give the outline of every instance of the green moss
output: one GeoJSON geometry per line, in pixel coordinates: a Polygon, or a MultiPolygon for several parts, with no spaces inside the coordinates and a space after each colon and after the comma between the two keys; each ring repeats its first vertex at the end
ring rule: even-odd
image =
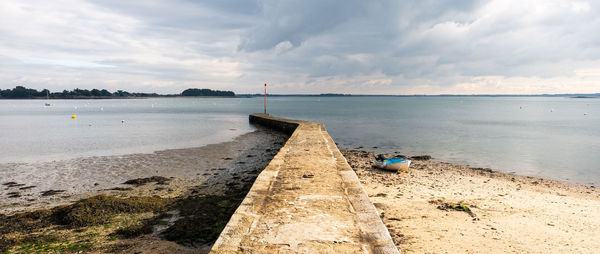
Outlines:
{"type": "Polygon", "coordinates": [[[81,240],[84,239],[92,239],[97,237],[101,235],[100,234],[95,232],[91,232],[93,233],[84,234],[86,235],[81,235],[77,236],[77,239],[81,240]]]}
{"type": "Polygon", "coordinates": [[[49,253],[49,252],[53,253],[60,252],[58,253],[67,252],[77,252],[86,251],[90,250],[93,246],[92,242],[87,242],[67,243],[69,242],[55,244],[53,243],[39,243],[35,242],[33,243],[29,243],[21,245],[20,247],[16,249],[17,252],[26,253],[49,253]]]}
{"type": "MultiPolygon", "coordinates": [[[[93,245],[90,241],[83,241],[72,243],[68,240],[61,239],[61,237],[54,233],[49,233],[51,234],[47,234],[30,237],[22,240],[14,251],[17,253],[46,253],[50,252],[54,253],[59,252],[75,252],[86,251],[91,249],[93,245]]],[[[7,250],[6,253],[10,253],[7,250]]]]}

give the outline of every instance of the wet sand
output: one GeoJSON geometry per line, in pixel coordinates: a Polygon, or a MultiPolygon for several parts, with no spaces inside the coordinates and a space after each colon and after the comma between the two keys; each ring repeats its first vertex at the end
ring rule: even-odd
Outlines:
{"type": "Polygon", "coordinates": [[[405,253],[597,253],[600,249],[600,191],[594,187],[497,172],[486,169],[476,169],[442,162],[413,160],[409,173],[395,173],[372,168],[375,158],[375,154],[363,151],[351,150],[341,150],[344,155],[357,174],[363,186],[380,213],[399,250],[405,253]],[[463,211],[462,206],[469,208],[470,213],[463,211]]]}
{"type": "Polygon", "coordinates": [[[262,170],[285,141],[286,137],[278,132],[261,129],[238,137],[232,141],[193,148],[164,150],[148,154],[134,154],[119,156],[110,156],[92,157],[40,163],[14,163],[0,164],[0,213],[11,213],[19,211],[50,207],[70,202],[101,193],[116,194],[120,196],[143,195],[158,195],[162,197],[175,197],[184,194],[193,186],[204,184],[206,190],[217,191],[224,189],[226,182],[233,179],[244,179],[246,173],[256,174],[262,170]],[[151,185],[138,187],[128,191],[133,186],[122,184],[127,180],[153,176],[162,176],[170,179],[168,185],[161,188],[151,185]],[[109,189],[120,188],[125,191],[111,190],[109,189]]]}
{"type": "MultiPolygon", "coordinates": [[[[0,217],[7,219],[0,222],[0,230],[7,234],[0,234],[0,252],[8,250],[19,252],[45,252],[49,250],[59,252],[116,253],[207,253],[213,245],[211,241],[199,241],[212,232],[220,232],[223,226],[211,226],[207,234],[205,220],[218,225],[225,224],[256,178],[287,140],[287,135],[265,129],[259,130],[239,136],[232,141],[195,148],[165,150],[147,154],[137,154],[86,158],[35,164],[3,164],[0,203],[0,217]],[[27,222],[28,214],[46,214],[57,210],[56,205],[76,203],[97,198],[99,194],[107,194],[109,198],[152,197],[167,203],[171,210],[160,212],[124,212],[112,217],[109,222],[98,225],[82,226],[57,225],[55,221],[43,221],[43,225],[16,229],[24,224],[7,216],[24,216],[23,223],[27,222]],[[140,225],[150,225],[152,233],[143,233],[132,236],[122,235],[119,230],[138,229],[140,225]],[[53,195],[43,195],[49,190],[57,190],[53,195]],[[17,191],[21,197],[11,197],[17,191]],[[54,210],[43,210],[50,207],[54,210]]],[[[110,203],[99,204],[111,208],[110,203]]]]}

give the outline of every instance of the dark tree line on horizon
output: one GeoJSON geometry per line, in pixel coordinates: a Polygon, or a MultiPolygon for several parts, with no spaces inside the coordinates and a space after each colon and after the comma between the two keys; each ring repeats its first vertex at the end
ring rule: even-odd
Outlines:
{"type": "Polygon", "coordinates": [[[112,93],[105,89],[100,90],[98,89],[94,89],[90,90],[77,88],[71,91],[67,90],[63,90],[62,92],[50,92],[47,88],[40,91],[35,89],[27,88],[22,86],[18,86],[12,89],[0,90],[0,98],[9,99],[22,99],[45,98],[45,97],[52,98],[56,98],[67,99],[71,98],[92,97],[100,97],[98,98],[107,97],[120,97],[143,96],[149,97],[150,96],[158,96],[158,94],[130,93],[126,91],[120,90],[112,93]]]}
{"type": "Polygon", "coordinates": [[[204,89],[191,88],[183,91],[181,95],[184,96],[235,96],[235,93],[231,91],[222,91],[218,90],[204,89]]]}
{"type": "Polygon", "coordinates": [[[64,90],[61,92],[50,92],[47,88],[40,91],[22,86],[16,86],[15,88],[11,89],[0,90],[0,99],[34,99],[38,98],[65,99],[90,98],[112,98],[135,97],[152,97],[191,96],[236,96],[232,91],[224,91],[205,89],[187,89],[180,94],[162,95],[155,93],[132,93],[118,89],[116,92],[111,92],[105,89],[92,89],[90,90],[77,88],[72,90],[64,90]]]}

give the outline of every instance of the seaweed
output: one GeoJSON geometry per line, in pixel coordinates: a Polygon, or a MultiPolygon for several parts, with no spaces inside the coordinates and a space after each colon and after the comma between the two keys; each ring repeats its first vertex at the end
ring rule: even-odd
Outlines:
{"type": "Polygon", "coordinates": [[[49,190],[41,192],[41,196],[50,196],[60,193],[65,192],[65,190],[49,190]]]}
{"type": "Polygon", "coordinates": [[[53,209],[53,217],[59,224],[66,225],[73,227],[79,227],[97,225],[107,223],[113,215],[124,213],[132,213],[161,211],[165,206],[165,201],[158,197],[131,197],[123,199],[112,196],[104,195],[98,195],[93,197],[79,201],[71,205],[64,206],[53,209]]]}
{"type": "Polygon", "coordinates": [[[10,216],[0,214],[0,235],[5,235],[14,232],[23,232],[30,233],[37,229],[46,227],[50,226],[53,222],[49,219],[52,215],[52,210],[43,209],[30,212],[18,213],[14,215],[10,216]]]}
{"type": "MultiPolygon", "coordinates": [[[[63,252],[84,251],[92,248],[92,243],[82,241],[74,243],[67,242],[57,243],[52,235],[35,236],[23,239],[15,238],[6,238],[5,235],[16,232],[24,234],[31,234],[40,229],[55,226],[78,229],[90,226],[108,223],[115,215],[125,213],[136,213],[149,212],[162,213],[170,200],[154,197],[139,197],[121,198],[105,195],[99,195],[80,200],[70,205],[59,206],[50,210],[44,209],[28,212],[17,213],[11,216],[0,214],[0,251],[7,251],[15,245],[21,245],[17,251],[27,252],[63,252]]],[[[137,234],[151,232],[152,227],[142,225],[138,228],[132,227],[121,230],[120,234],[133,236],[137,234]]]]}
{"type": "Polygon", "coordinates": [[[104,189],[106,190],[110,190],[123,191],[128,191],[133,189],[130,187],[113,187],[115,188],[104,189]]]}
{"type": "Polygon", "coordinates": [[[12,182],[6,182],[1,185],[3,185],[9,187],[7,188],[18,187],[25,186],[25,184],[19,184],[16,182],[10,181],[12,182]]]}
{"type": "Polygon", "coordinates": [[[18,192],[11,192],[7,193],[8,197],[11,198],[16,198],[21,197],[21,194],[18,192]]]}
{"type": "Polygon", "coordinates": [[[30,233],[38,229],[47,227],[53,225],[60,225],[75,228],[102,224],[108,222],[112,216],[122,213],[157,212],[162,212],[165,206],[167,201],[157,197],[132,197],[123,199],[112,196],[102,195],[99,195],[78,201],[70,205],[60,206],[50,210],[44,209],[28,212],[19,213],[9,216],[0,214],[0,235],[15,232],[19,232],[30,233]]]}
{"type": "Polygon", "coordinates": [[[437,199],[439,200],[436,200],[428,201],[433,204],[438,204],[437,209],[443,210],[446,211],[452,210],[453,211],[460,211],[464,212],[468,214],[472,217],[475,218],[476,216],[473,212],[468,205],[465,205],[460,202],[458,203],[449,203],[442,201],[444,200],[437,199]]]}
{"type": "Polygon", "coordinates": [[[112,234],[110,235],[116,236],[120,236],[126,238],[133,238],[141,235],[153,233],[153,224],[155,223],[141,223],[143,224],[138,224],[119,229],[112,234]]]}
{"type": "Polygon", "coordinates": [[[159,176],[151,176],[153,177],[144,178],[140,178],[129,180],[128,180],[122,184],[126,184],[138,186],[144,185],[151,182],[155,182],[157,184],[164,185],[168,183],[171,179],[165,177],[159,176]]]}
{"type": "Polygon", "coordinates": [[[231,217],[244,198],[250,186],[246,185],[241,188],[235,188],[228,191],[223,195],[191,196],[177,201],[173,206],[181,212],[179,214],[182,218],[178,220],[171,226],[165,230],[162,234],[165,239],[177,242],[177,243],[190,246],[200,245],[213,242],[217,239],[231,217]]]}

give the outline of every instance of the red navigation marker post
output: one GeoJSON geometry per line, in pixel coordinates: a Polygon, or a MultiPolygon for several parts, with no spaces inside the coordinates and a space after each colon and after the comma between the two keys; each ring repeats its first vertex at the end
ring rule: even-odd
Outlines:
{"type": "Polygon", "coordinates": [[[266,108],[266,88],[267,84],[265,82],[264,87],[264,114],[265,114],[267,113],[266,108]]]}

